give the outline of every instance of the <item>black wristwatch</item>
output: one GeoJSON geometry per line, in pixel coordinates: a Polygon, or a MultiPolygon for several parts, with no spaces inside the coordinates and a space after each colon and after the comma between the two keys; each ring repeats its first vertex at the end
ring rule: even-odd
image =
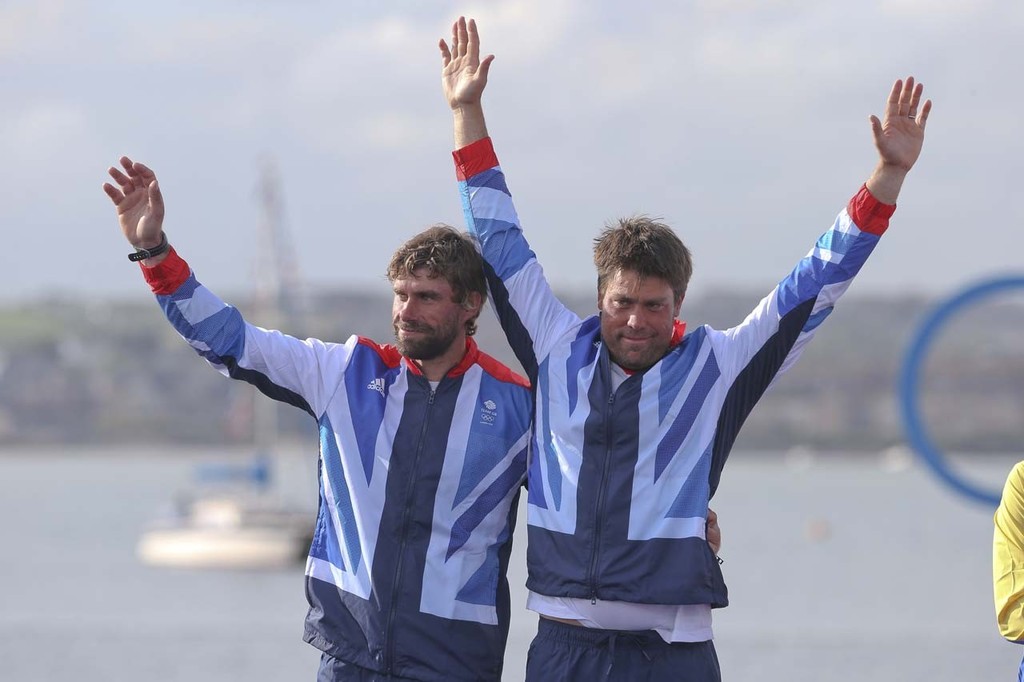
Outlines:
{"type": "Polygon", "coordinates": [[[165,233],[161,231],[161,241],[157,246],[147,249],[137,247],[135,252],[128,255],[129,261],[136,262],[157,256],[166,252],[169,248],[169,244],[165,233]]]}

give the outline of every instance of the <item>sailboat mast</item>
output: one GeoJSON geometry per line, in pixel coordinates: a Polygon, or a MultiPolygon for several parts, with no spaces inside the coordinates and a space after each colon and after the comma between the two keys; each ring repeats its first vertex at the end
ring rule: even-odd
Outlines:
{"type": "MultiPolygon", "coordinates": [[[[299,320],[299,278],[293,246],[285,225],[280,179],[273,161],[265,160],[261,167],[257,191],[260,209],[257,236],[258,240],[256,264],[253,319],[260,327],[295,332],[299,320]]],[[[278,404],[261,396],[254,396],[253,415],[253,437],[258,456],[270,456],[277,445],[279,429],[278,404]]]]}

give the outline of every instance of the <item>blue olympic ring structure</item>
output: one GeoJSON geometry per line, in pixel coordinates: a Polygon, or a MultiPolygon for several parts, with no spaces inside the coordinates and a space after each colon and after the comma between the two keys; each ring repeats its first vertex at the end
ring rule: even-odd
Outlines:
{"type": "Polygon", "coordinates": [[[943,482],[955,492],[973,501],[997,507],[1001,498],[1001,491],[995,491],[981,487],[962,477],[953,470],[942,452],[929,437],[919,410],[920,376],[928,350],[942,328],[955,314],[980,301],[1009,290],[1024,289],[1024,276],[1006,276],[983,281],[968,287],[957,294],[939,304],[923,322],[909,347],[903,363],[899,385],[900,402],[907,439],[914,450],[943,482]]]}

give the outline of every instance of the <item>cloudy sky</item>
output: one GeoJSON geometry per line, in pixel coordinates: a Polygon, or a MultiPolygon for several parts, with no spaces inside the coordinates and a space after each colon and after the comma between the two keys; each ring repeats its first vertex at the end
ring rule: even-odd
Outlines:
{"type": "Polygon", "coordinates": [[[171,3],[68,0],[0,0],[0,159],[3,301],[85,292],[126,297],[146,295],[100,186],[119,155],[130,154],[157,170],[168,205],[167,232],[204,282],[222,293],[248,290],[257,259],[258,181],[260,165],[270,159],[280,174],[286,220],[306,285],[386,289],[382,272],[388,256],[404,238],[437,220],[462,225],[452,168],[450,115],[440,91],[436,42],[460,13],[478,18],[484,50],[497,55],[485,101],[490,129],[529,237],[556,287],[592,288],[590,241],[607,219],[639,212],[660,216],[674,226],[696,255],[694,292],[727,286],[770,288],[808,248],[869,173],[876,161],[867,116],[881,112],[893,79],[914,73],[934,102],[923,156],[905,186],[892,228],[854,286],[857,293],[916,290],[942,295],[986,275],[1024,270],[1024,211],[1017,189],[1024,178],[1024,80],[1018,42],[1024,31],[1024,4],[1005,0],[882,0],[809,3],[779,0],[711,0],[637,3],[553,0],[459,3],[301,0],[181,0],[171,3]]]}

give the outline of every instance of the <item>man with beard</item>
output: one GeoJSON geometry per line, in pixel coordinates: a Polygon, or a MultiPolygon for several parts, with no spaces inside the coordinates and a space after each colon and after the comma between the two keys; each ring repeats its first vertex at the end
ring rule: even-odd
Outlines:
{"type": "Polygon", "coordinates": [[[471,238],[447,226],[432,226],[396,250],[386,271],[394,289],[393,318],[396,345],[382,345],[355,335],[342,344],[300,339],[251,325],[201,284],[184,260],[168,244],[163,230],[164,204],[154,171],[124,156],[103,189],[114,203],[122,231],[136,251],[133,255],[172,325],[202,357],[224,375],[251,383],[268,396],[303,409],[314,418],[319,432],[319,511],[305,572],[309,607],[303,639],[322,651],[318,680],[500,680],[510,616],[507,570],[519,491],[525,477],[532,405],[527,382],[479,350],[472,338],[486,292],[482,261],[471,238]]]}

